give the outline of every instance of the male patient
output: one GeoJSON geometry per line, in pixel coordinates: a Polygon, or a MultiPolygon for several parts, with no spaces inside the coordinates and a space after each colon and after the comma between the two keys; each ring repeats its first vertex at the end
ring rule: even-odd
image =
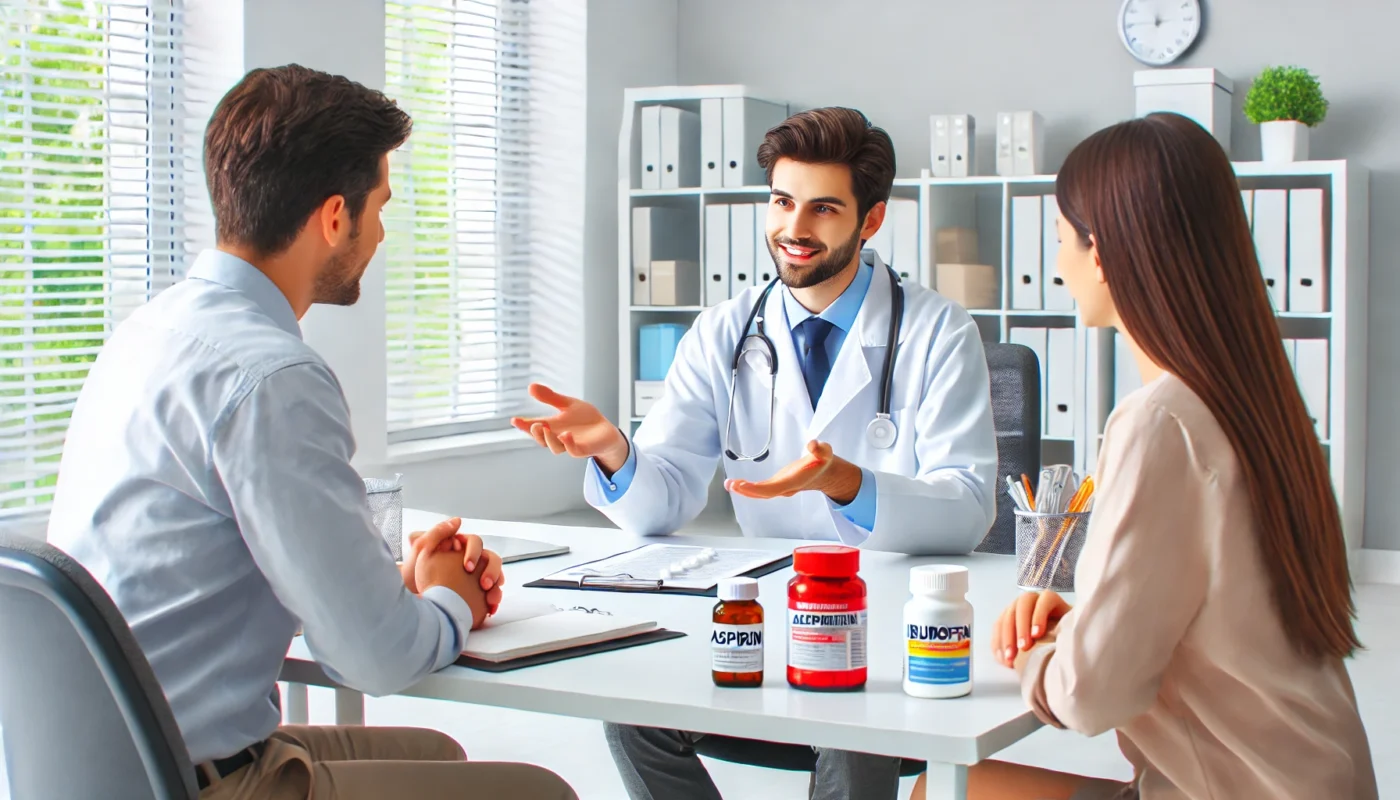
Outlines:
{"type": "Polygon", "coordinates": [[[300,337],[299,320],[313,303],[354,304],[360,280],[383,236],[380,211],[390,197],[387,155],[409,138],[411,119],[381,94],[346,79],[294,66],[250,73],[220,101],[205,132],[205,167],[217,225],[217,249],[200,254],[184,281],[164,292],[120,325],[94,364],[74,409],[60,469],[48,539],[82,563],[106,589],[130,625],[168,698],[191,755],[202,799],[363,800],[386,798],[575,798],[573,791],[553,773],[529,765],[466,763],[459,745],[435,731],[357,727],[282,727],[274,698],[279,669],[299,624],[316,659],[343,684],[376,696],[395,692],[454,662],[467,638],[500,599],[500,560],[450,520],[413,539],[398,570],[369,516],[363,483],[350,462],[354,450],[348,408],[334,373],[300,337]]]}

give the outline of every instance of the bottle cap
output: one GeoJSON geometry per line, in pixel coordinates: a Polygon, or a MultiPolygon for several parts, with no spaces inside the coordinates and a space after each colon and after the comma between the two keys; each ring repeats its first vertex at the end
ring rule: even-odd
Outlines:
{"type": "Polygon", "coordinates": [[[759,595],[759,585],[757,579],[740,577],[723,579],[719,581],[717,591],[719,600],[730,601],[749,601],[756,600],[759,595]]]}
{"type": "Polygon", "coordinates": [[[928,565],[910,568],[910,591],[915,594],[930,594],[949,593],[957,595],[965,595],[968,589],[969,581],[968,569],[962,566],[948,565],[928,565]]]}
{"type": "Polygon", "coordinates": [[[860,552],[857,548],[837,545],[815,545],[796,548],[794,554],[793,569],[799,573],[818,577],[843,578],[856,576],[859,570],[860,552]]]}

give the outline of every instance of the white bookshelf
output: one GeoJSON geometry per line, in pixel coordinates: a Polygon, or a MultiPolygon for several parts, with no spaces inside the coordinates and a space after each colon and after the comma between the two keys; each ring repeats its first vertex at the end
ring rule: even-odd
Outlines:
{"type": "MultiPolygon", "coordinates": [[[[1319,313],[1284,312],[1277,315],[1283,338],[1320,338],[1329,341],[1328,435],[1322,440],[1340,506],[1349,549],[1361,548],[1365,479],[1365,455],[1369,194],[1369,172],[1351,161],[1338,160],[1285,163],[1239,162],[1233,164],[1242,189],[1322,188],[1324,195],[1327,311],[1319,313]]],[[[979,261],[999,270],[1001,304],[996,308],[969,309],[987,341],[1008,341],[1012,327],[1074,328],[1075,332],[1075,437],[1043,437],[1042,452],[1045,463],[1070,462],[1079,470],[1093,472],[1104,425],[1113,407],[1114,379],[1113,331],[1085,328],[1074,311],[1022,310],[1011,308],[1010,218],[1013,197],[1053,194],[1056,175],[933,177],[926,168],[919,177],[896,179],[892,195],[919,200],[919,282],[932,287],[935,273],[931,244],[935,230],[953,225],[977,230],[979,261]]],[[[748,97],[786,104],[754,93],[741,84],[626,89],[619,147],[619,405],[617,419],[629,421],[633,431],[642,418],[634,413],[633,397],[638,329],[655,322],[692,322],[703,306],[637,306],[632,303],[631,226],[633,207],[659,205],[693,210],[699,236],[698,264],[704,270],[703,218],[706,205],[761,201],[767,197],[768,187],[640,189],[639,108],[660,103],[698,111],[702,98],[748,97]]]]}

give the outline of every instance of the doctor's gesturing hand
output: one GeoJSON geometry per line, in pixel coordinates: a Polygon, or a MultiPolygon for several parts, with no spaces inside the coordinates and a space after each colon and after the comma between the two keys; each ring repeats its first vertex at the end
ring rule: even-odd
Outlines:
{"type": "Polygon", "coordinates": [[[813,440],[809,442],[803,456],[784,467],[771,478],[757,482],[738,479],[726,479],[725,488],[730,492],[754,499],[767,499],[775,497],[788,497],[804,491],[817,491],[827,495],[834,502],[844,505],[852,502],[860,490],[863,478],[862,471],[859,467],[835,455],[829,444],[813,440]]]}
{"type": "Polygon", "coordinates": [[[531,397],[554,408],[558,413],[550,417],[532,418],[513,417],[510,422],[514,427],[531,435],[541,446],[549,448],[554,454],[566,453],[577,458],[593,458],[603,470],[610,474],[615,473],[627,462],[630,446],[625,435],[594,406],[584,401],[561,394],[541,384],[531,384],[528,389],[531,397]]]}

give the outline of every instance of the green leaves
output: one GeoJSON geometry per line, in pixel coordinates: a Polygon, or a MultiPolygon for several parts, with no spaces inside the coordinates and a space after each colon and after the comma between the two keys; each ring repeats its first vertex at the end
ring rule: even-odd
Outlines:
{"type": "Polygon", "coordinates": [[[1322,93],[1318,79],[1304,68],[1294,66],[1266,67],[1256,79],[1247,94],[1243,108],[1244,115],[1254,124],[1272,121],[1291,120],[1300,122],[1310,127],[1318,125],[1325,118],[1329,105],[1322,93]]]}

